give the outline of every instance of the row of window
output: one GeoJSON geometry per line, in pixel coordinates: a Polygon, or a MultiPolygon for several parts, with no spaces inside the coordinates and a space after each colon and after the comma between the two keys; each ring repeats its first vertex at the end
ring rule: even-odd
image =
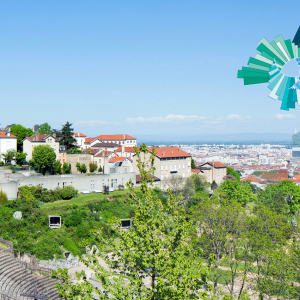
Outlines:
{"type": "Polygon", "coordinates": [[[182,160],[187,158],[185,157],[172,157],[170,158],[161,158],[161,161],[172,160],[182,160]]]}

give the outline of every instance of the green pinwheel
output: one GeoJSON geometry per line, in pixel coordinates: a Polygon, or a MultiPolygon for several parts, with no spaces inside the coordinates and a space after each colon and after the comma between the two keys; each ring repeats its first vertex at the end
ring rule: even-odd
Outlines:
{"type": "Polygon", "coordinates": [[[290,39],[286,40],[281,35],[277,37],[270,43],[264,37],[259,43],[257,49],[260,53],[254,57],[250,57],[247,67],[242,67],[242,70],[238,70],[238,78],[244,78],[244,85],[247,85],[263,83],[269,83],[268,87],[271,91],[269,96],[274,99],[282,101],[281,109],[288,110],[291,108],[295,108],[295,103],[300,104],[300,82],[299,78],[300,58],[300,26],[292,43],[290,39]]]}

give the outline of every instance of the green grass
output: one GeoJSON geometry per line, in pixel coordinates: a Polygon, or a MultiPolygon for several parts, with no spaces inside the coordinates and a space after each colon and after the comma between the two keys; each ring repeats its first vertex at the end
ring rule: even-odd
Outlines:
{"type": "MultiPolygon", "coordinates": [[[[85,204],[90,201],[93,201],[105,199],[108,197],[113,196],[124,196],[128,194],[129,192],[128,190],[125,190],[121,191],[116,191],[112,192],[107,195],[102,193],[97,194],[96,192],[95,194],[83,195],[79,194],[78,197],[74,198],[70,200],[61,200],[49,203],[46,203],[42,204],[41,208],[44,209],[56,209],[54,208],[62,207],[68,205],[72,205],[74,204],[80,206],[85,204]]],[[[136,191],[140,190],[138,189],[140,188],[135,188],[136,191]]]]}

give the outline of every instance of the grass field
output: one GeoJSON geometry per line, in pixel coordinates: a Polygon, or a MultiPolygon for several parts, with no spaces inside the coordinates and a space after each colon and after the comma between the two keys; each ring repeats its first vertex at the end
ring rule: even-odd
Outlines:
{"type": "MultiPolygon", "coordinates": [[[[127,195],[130,191],[128,189],[121,191],[117,191],[111,192],[107,195],[102,193],[98,193],[86,195],[77,194],[79,196],[70,200],[61,200],[53,202],[48,203],[44,203],[41,207],[43,209],[53,209],[64,206],[76,204],[77,205],[83,205],[90,201],[95,201],[99,200],[104,199],[110,196],[118,196],[127,195]]],[[[136,191],[140,190],[138,189],[140,188],[135,188],[136,191]]]]}

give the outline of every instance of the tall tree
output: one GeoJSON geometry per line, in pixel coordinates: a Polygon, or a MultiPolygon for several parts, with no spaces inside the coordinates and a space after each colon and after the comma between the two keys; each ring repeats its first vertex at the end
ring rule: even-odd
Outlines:
{"type": "Polygon", "coordinates": [[[22,164],[26,159],[27,153],[19,152],[18,152],[15,154],[15,158],[18,165],[22,164]]]}
{"type": "Polygon", "coordinates": [[[46,171],[52,167],[56,159],[56,155],[54,150],[53,149],[53,148],[48,145],[39,145],[35,147],[34,148],[32,154],[32,165],[36,168],[41,169],[41,170],[44,175],[46,171]]]}
{"type": "Polygon", "coordinates": [[[50,125],[47,122],[42,124],[39,127],[38,132],[41,134],[52,134],[52,130],[50,125]]]}
{"type": "Polygon", "coordinates": [[[194,169],[196,168],[195,160],[192,158],[191,161],[191,168],[194,169]]]}
{"type": "Polygon", "coordinates": [[[17,148],[18,152],[22,152],[23,150],[23,140],[26,136],[27,132],[29,137],[30,136],[34,135],[34,133],[31,128],[26,128],[23,126],[19,124],[11,126],[10,131],[11,134],[17,136],[17,148]]]}
{"type": "Polygon", "coordinates": [[[93,291],[99,295],[99,299],[125,299],[148,300],[163,299],[167,300],[176,299],[203,299],[205,291],[201,290],[206,282],[207,271],[200,259],[200,251],[196,248],[189,234],[192,224],[185,216],[177,205],[175,198],[169,189],[169,199],[164,206],[160,199],[153,196],[152,189],[148,187],[149,175],[154,173],[154,166],[155,150],[153,150],[149,160],[143,155],[148,151],[145,145],[141,145],[140,152],[136,150],[138,168],[141,175],[141,198],[136,195],[133,182],[131,180],[127,185],[130,191],[130,199],[135,207],[135,215],[132,220],[132,229],[126,231],[120,229],[120,220],[115,220],[113,227],[121,237],[118,245],[111,240],[110,246],[112,253],[108,256],[103,250],[108,246],[106,240],[102,239],[100,244],[104,247],[98,255],[102,257],[109,266],[108,270],[100,263],[95,255],[89,255],[83,260],[87,266],[94,270],[95,276],[102,284],[102,290],[96,288],[86,280],[85,275],[81,273],[83,282],[75,286],[71,285],[66,271],[61,270],[53,273],[57,277],[62,277],[62,284],[58,284],[60,297],[64,299],[75,299],[76,294],[78,299],[92,299],[91,295],[93,291]],[[149,172],[144,169],[146,165],[150,165],[149,172]]]}
{"type": "Polygon", "coordinates": [[[67,148],[67,150],[71,150],[77,148],[76,144],[76,140],[73,136],[74,132],[73,133],[74,129],[71,126],[73,125],[67,121],[66,124],[62,126],[60,137],[60,144],[66,146],[67,148]]]}
{"type": "Polygon", "coordinates": [[[227,175],[231,175],[238,181],[240,181],[240,174],[232,168],[231,167],[227,167],[226,172],[227,175]]]}

